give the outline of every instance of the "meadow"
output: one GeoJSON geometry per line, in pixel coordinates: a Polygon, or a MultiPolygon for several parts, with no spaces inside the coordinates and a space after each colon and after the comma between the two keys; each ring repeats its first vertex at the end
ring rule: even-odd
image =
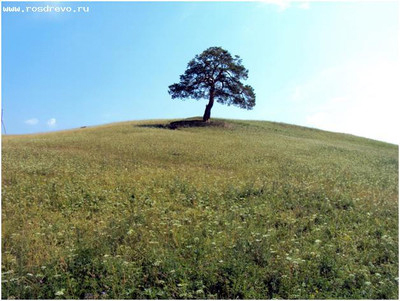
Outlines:
{"type": "Polygon", "coordinates": [[[285,124],[261,121],[215,120],[207,127],[180,128],[175,130],[163,128],[168,120],[153,120],[120,123],[44,134],[2,137],[2,299],[272,299],[398,299],[398,146],[368,139],[285,124]]]}

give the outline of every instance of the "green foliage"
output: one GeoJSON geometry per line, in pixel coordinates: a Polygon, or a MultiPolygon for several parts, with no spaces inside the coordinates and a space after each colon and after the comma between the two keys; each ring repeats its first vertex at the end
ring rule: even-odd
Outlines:
{"type": "MultiPolygon", "coordinates": [[[[218,102],[224,104],[237,106],[241,108],[251,110],[255,105],[255,96],[254,89],[249,85],[245,85],[240,81],[248,79],[248,70],[242,65],[242,61],[238,55],[233,57],[229,52],[219,47],[210,47],[190,61],[184,74],[180,76],[180,82],[169,86],[169,93],[173,99],[178,98],[182,99],[186,98],[190,98],[198,100],[202,98],[209,98],[208,111],[210,111],[214,102],[214,98],[218,102]]],[[[205,111],[204,122],[210,118],[210,112],[205,111]]]]}
{"type": "Polygon", "coordinates": [[[2,298],[37,299],[251,299],[398,299],[398,146],[357,137],[268,122],[219,120],[222,126],[180,129],[173,131],[130,122],[85,129],[38,135],[3,137],[2,165],[2,298]]]}

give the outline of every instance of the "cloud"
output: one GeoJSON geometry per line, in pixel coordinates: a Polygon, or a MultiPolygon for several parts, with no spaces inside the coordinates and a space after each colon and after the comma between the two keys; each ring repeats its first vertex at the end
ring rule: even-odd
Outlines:
{"type": "Polygon", "coordinates": [[[56,119],[54,118],[52,118],[47,121],[47,125],[50,127],[52,127],[56,126],[56,119]]]}
{"type": "Polygon", "coordinates": [[[295,87],[293,95],[299,95],[296,102],[308,108],[304,124],[326,130],[347,133],[393,143],[399,143],[398,129],[399,125],[398,112],[398,101],[400,97],[400,91],[397,86],[400,81],[400,61],[380,61],[363,66],[344,66],[326,70],[304,85],[295,87]],[[310,100],[320,98],[318,102],[310,100]]]}
{"type": "Polygon", "coordinates": [[[279,12],[283,11],[287,9],[291,6],[291,1],[279,0],[270,0],[271,4],[274,4],[278,6],[278,10],[279,12]]]}
{"type": "Polygon", "coordinates": [[[264,0],[259,2],[259,6],[262,7],[266,5],[273,5],[277,6],[278,10],[278,12],[281,12],[285,10],[290,7],[290,0],[264,0]]]}
{"type": "Polygon", "coordinates": [[[310,3],[308,2],[303,2],[301,3],[297,6],[298,8],[306,10],[310,8],[310,3]]]}
{"type": "Polygon", "coordinates": [[[302,9],[308,9],[310,8],[310,4],[309,1],[289,0],[262,0],[260,4],[265,5],[265,4],[272,5],[270,4],[277,6],[278,10],[278,12],[282,12],[291,7],[293,3],[300,3],[294,7],[296,7],[302,9]]]}
{"type": "Polygon", "coordinates": [[[30,125],[36,125],[40,122],[39,121],[37,118],[34,118],[26,120],[25,119],[24,123],[30,125]]]}

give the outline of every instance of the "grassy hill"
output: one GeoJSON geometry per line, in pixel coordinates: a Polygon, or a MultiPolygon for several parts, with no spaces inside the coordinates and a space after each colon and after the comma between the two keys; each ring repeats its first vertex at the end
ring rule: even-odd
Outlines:
{"type": "Polygon", "coordinates": [[[214,126],[173,129],[162,128],[168,121],[128,122],[47,134],[3,137],[2,158],[2,298],[92,298],[119,299],[158,298],[211,299],[236,298],[267,299],[272,298],[309,299],[340,298],[355,299],[398,298],[398,146],[353,136],[270,122],[223,120],[214,121],[214,126]]]}

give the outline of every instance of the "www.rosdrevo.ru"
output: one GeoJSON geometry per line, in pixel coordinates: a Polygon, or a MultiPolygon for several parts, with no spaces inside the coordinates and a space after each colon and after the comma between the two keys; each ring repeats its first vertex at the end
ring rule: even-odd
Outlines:
{"type": "Polygon", "coordinates": [[[89,7],[87,6],[69,7],[71,6],[53,6],[47,5],[45,6],[27,6],[23,7],[19,6],[3,6],[2,8],[5,13],[9,12],[20,13],[30,12],[37,13],[53,13],[51,12],[58,13],[88,13],[89,11],[89,7]]]}

